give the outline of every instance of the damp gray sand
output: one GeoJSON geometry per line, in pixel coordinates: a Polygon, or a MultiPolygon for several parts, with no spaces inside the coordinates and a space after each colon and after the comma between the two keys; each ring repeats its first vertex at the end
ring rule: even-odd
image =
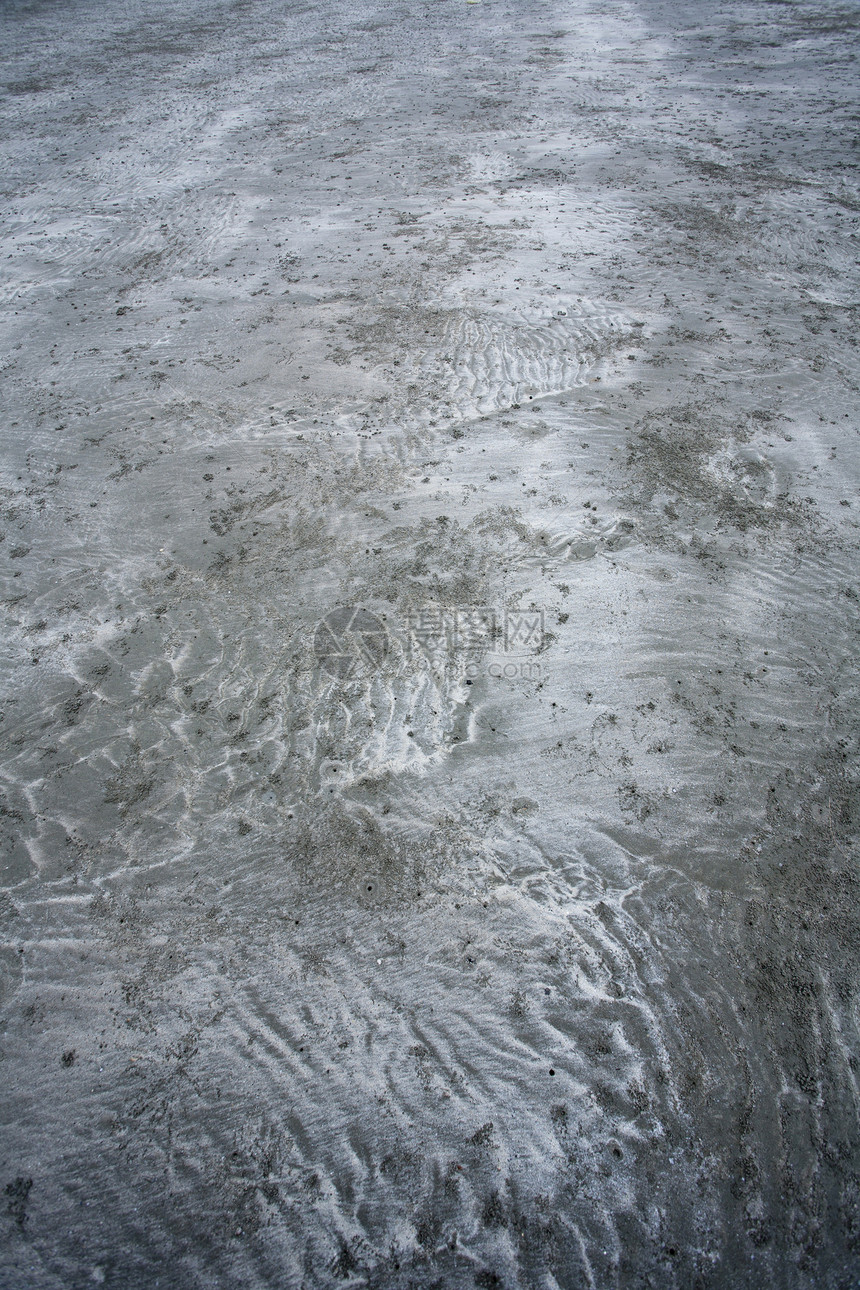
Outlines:
{"type": "Polygon", "coordinates": [[[858,264],[857,7],[835,3],[338,2],[5,0],[2,6],[3,598],[1,1275],[13,1289],[253,1287],[402,1290],[856,1286],[860,1257],[858,757],[858,264]]]}

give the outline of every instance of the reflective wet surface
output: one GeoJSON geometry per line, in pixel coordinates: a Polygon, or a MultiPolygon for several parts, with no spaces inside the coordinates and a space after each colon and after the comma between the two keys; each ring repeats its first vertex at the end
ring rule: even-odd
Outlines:
{"type": "Polygon", "coordinates": [[[2,959],[4,1276],[11,1287],[615,1287],[854,1286],[860,1241],[857,1097],[860,886],[857,869],[858,361],[857,9],[833,4],[337,3],[7,3],[3,4],[3,486],[2,959]]]}

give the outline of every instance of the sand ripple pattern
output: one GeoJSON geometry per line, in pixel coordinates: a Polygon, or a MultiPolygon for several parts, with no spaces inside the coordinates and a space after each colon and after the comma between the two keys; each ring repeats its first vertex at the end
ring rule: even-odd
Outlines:
{"type": "Polygon", "coordinates": [[[441,335],[419,360],[411,359],[415,375],[424,382],[432,381],[432,415],[452,422],[477,418],[571,390],[592,379],[602,360],[615,352],[637,334],[632,328],[633,318],[621,311],[616,314],[604,309],[560,304],[552,314],[521,316],[472,315],[464,311],[451,312],[444,322],[441,335]]]}
{"type": "Polygon", "coordinates": [[[0,998],[4,1084],[0,1281],[27,1290],[101,1285],[118,1290],[640,1290],[846,1289],[858,1245],[858,710],[856,210],[850,146],[857,107],[849,9],[728,2],[720,9],[501,0],[476,5],[119,0],[9,1],[2,8],[2,273],[5,427],[0,495],[3,702],[0,711],[0,998]],[[320,620],[349,606],[373,612],[390,636],[375,665],[335,682],[313,649],[320,620]],[[475,610],[540,618],[540,636],[513,643],[495,629],[463,649],[429,623],[475,610]]]}

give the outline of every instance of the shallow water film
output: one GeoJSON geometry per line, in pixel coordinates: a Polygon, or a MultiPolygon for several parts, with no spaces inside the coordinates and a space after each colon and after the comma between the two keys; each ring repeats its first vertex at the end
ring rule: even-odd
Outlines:
{"type": "Polygon", "coordinates": [[[3,595],[0,1282],[11,1289],[572,1290],[852,1287],[860,1285],[858,757],[860,160],[859,8],[850,2],[579,0],[1,0],[2,560],[3,595]]]}

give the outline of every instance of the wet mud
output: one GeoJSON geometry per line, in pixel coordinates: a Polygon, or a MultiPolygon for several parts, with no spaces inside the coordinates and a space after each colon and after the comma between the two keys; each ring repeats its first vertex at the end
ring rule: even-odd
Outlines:
{"type": "Polygon", "coordinates": [[[856,1287],[860,1257],[858,758],[858,257],[858,9],[838,3],[685,4],[512,0],[316,4],[4,0],[2,27],[3,558],[2,855],[2,1282],[10,1287],[575,1290],[856,1287]]]}

